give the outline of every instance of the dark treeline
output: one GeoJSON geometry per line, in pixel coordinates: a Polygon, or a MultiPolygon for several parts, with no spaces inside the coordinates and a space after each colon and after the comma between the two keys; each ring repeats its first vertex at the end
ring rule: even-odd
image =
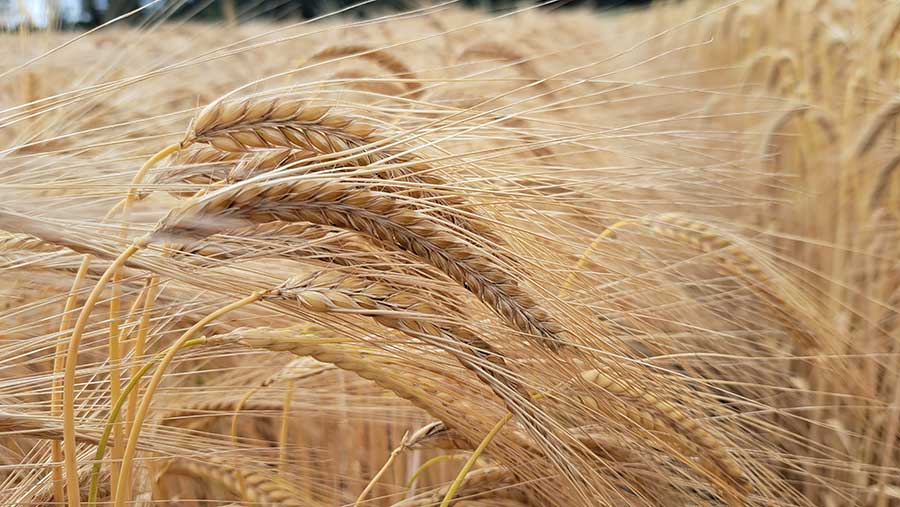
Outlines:
{"type": "MultiPolygon", "coordinates": [[[[224,19],[234,16],[239,19],[250,17],[259,17],[271,19],[312,18],[357,3],[359,0],[189,0],[173,13],[173,17],[180,18],[189,17],[193,19],[208,21],[224,19]]],[[[139,0],[108,0],[108,6],[104,9],[99,9],[97,0],[82,0],[82,17],[78,25],[91,27],[116,18],[138,8],[140,4],[139,0]]],[[[600,9],[610,9],[650,4],[654,0],[563,0],[552,7],[559,8],[591,6],[600,9]]],[[[353,9],[352,14],[362,17],[387,11],[409,9],[413,7],[408,0],[378,0],[370,4],[353,9]]],[[[514,0],[462,0],[464,5],[495,10],[511,9],[522,4],[514,0]]],[[[141,16],[133,16],[133,21],[139,21],[141,16]]]]}

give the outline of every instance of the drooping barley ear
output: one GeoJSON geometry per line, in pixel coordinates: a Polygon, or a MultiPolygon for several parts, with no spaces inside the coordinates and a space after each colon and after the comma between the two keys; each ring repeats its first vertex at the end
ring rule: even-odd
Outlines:
{"type": "Polygon", "coordinates": [[[371,243],[356,233],[334,228],[306,223],[275,222],[257,224],[232,231],[227,234],[198,239],[173,246],[167,251],[173,259],[205,267],[219,266],[223,261],[244,260],[277,255],[282,255],[344,266],[389,262],[386,257],[375,252],[371,243]]]}
{"type": "Polygon", "coordinates": [[[894,184],[892,180],[895,173],[900,165],[900,153],[891,158],[880,170],[872,186],[868,201],[870,210],[875,211],[880,207],[883,200],[890,187],[894,184]]]}
{"type": "Polygon", "coordinates": [[[745,71],[742,80],[742,91],[746,93],[761,75],[765,77],[763,82],[767,91],[774,91],[778,86],[783,76],[788,72],[792,73],[795,84],[800,78],[800,67],[795,54],[791,51],[783,50],[776,51],[767,49],[756,52],[745,66],[745,71]]]}
{"type": "Polygon", "coordinates": [[[304,64],[318,61],[331,60],[353,56],[369,61],[389,72],[395,77],[402,80],[405,87],[407,96],[414,99],[419,97],[422,92],[421,83],[417,81],[416,75],[404,62],[392,55],[386,50],[362,44],[348,44],[344,45],[334,45],[323,48],[310,56],[304,64]]]}
{"type": "Polygon", "coordinates": [[[410,435],[406,443],[408,449],[414,449],[470,450],[476,447],[460,434],[449,427],[442,421],[435,421],[424,425],[410,435]]]}
{"type": "Polygon", "coordinates": [[[235,495],[242,496],[244,500],[255,505],[277,507],[285,505],[298,506],[304,505],[301,496],[301,492],[293,488],[286,482],[273,475],[259,471],[241,472],[245,488],[241,489],[241,482],[238,478],[237,470],[224,464],[219,464],[215,461],[209,462],[198,462],[179,459],[167,468],[166,472],[193,476],[218,483],[235,495]]]}
{"type": "MultiPolygon", "coordinates": [[[[349,116],[341,115],[327,107],[319,107],[303,100],[259,99],[214,102],[198,114],[182,144],[205,143],[219,150],[242,154],[261,149],[286,149],[295,151],[278,161],[278,155],[242,162],[253,165],[263,163],[268,170],[303,161],[305,152],[329,157],[341,162],[342,172],[397,182],[380,188],[385,191],[400,192],[412,198],[428,201],[430,212],[454,225],[498,243],[500,239],[492,230],[473,218],[456,212],[467,201],[458,195],[442,190],[449,187],[448,183],[436,174],[431,166],[413,153],[402,153],[408,150],[388,147],[389,140],[375,134],[375,128],[349,116]]],[[[262,171],[237,168],[230,175],[247,173],[256,174],[262,171]]],[[[332,168],[329,164],[316,164],[317,169],[332,168]]],[[[292,173],[305,173],[301,170],[292,173]]]]}
{"type": "MultiPolygon", "coordinates": [[[[275,98],[215,101],[198,113],[181,145],[186,146],[196,143],[205,143],[225,152],[242,153],[255,149],[284,148],[296,148],[324,154],[340,153],[356,147],[360,141],[370,139],[375,128],[334,112],[330,108],[317,106],[305,100],[284,100],[275,98]]],[[[369,163],[368,155],[360,153],[361,164],[369,163]]]]}
{"type": "MultiPolygon", "coordinates": [[[[22,73],[20,77],[21,87],[21,100],[23,104],[30,104],[40,99],[42,94],[40,89],[38,73],[33,71],[27,71],[22,73]]],[[[40,109],[33,105],[28,110],[37,111],[40,109]]]]}
{"type": "MultiPolygon", "coordinates": [[[[411,449],[438,449],[452,451],[471,451],[476,446],[459,432],[446,425],[443,421],[435,421],[422,426],[409,437],[407,445],[411,449]]],[[[569,430],[577,441],[587,449],[596,455],[608,460],[614,460],[619,462],[636,463],[641,461],[640,457],[632,450],[614,440],[611,435],[605,435],[593,430],[582,428],[574,428],[569,430]]],[[[518,430],[511,430],[506,433],[507,438],[515,442],[518,448],[533,451],[536,455],[540,455],[541,451],[538,445],[524,433],[518,430]]],[[[628,418],[633,421],[638,421],[629,413],[628,418]]]]}
{"type": "Polygon", "coordinates": [[[882,133],[894,123],[900,113],[900,96],[896,96],[884,103],[882,107],[876,112],[873,118],[864,129],[848,155],[853,158],[859,158],[865,156],[876,144],[882,133]]]}
{"type": "Polygon", "coordinates": [[[372,382],[437,418],[442,418],[449,407],[457,416],[468,410],[477,410],[476,406],[457,398],[440,386],[438,382],[430,383],[429,379],[411,374],[406,367],[391,362],[390,357],[379,354],[377,349],[361,346],[348,339],[310,335],[306,326],[299,326],[291,328],[278,329],[264,328],[250,328],[240,329],[228,334],[209,337],[208,343],[214,345],[235,344],[254,349],[262,349],[278,352],[288,352],[298,356],[308,356],[324,363],[332,364],[341,370],[353,372],[360,377],[372,382]]]}
{"type": "Polygon", "coordinates": [[[535,86],[545,90],[548,89],[548,84],[542,80],[542,75],[532,60],[515,49],[504,43],[494,40],[486,40],[471,45],[467,47],[457,56],[456,61],[463,62],[475,59],[488,60],[498,60],[510,64],[516,69],[525,77],[532,79],[536,82],[535,86]]]}
{"type": "Polygon", "coordinates": [[[821,41],[827,33],[829,27],[825,22],[820,19],[816,19],[813,23],[813,26],[809,33],[805,41],[805,50],[811,53],[816,52],[821,46],[821,41]]]}
{"type": "Polygon", "coordinates": [[[29,234],[17,233],[6,233],[0,230],[0,252],[7,252],[20,251],[36,253],[44,253],[57,252],[61,251],[61,247],[29,234]]]}
{"type": "Polygon", "coordinates": [[[815,109],[809,109],[805,112],[807,116],[811,116],[813,122],[821,131],[825,136],[827,142],[835,144],[839,143],[840,139],[840,133],[837,122],[833,115],[829,112],[825,110],[815,109]]]}
{"type": "Polygon", "coordinates": [[[491,308],[512,327],[536,338],[543,344],[554,350],[566,342],[565,329],[550,317],[501,266],[478,246],[463,239],[427,215],[405,205],[389,194],[360,190],[354,185],[332,180],[303,179],[265,182],[245,182],[187,202],[169,213],[159,224],[154,234],[158,237],[169,234],[202,237],[221,231],[223,225],[231,228],[278,220],[289,222],[306,222],[356,231],[421,259],[447,275],[471,292],[491,308]]]}
{"type": "Polygon", "coordinates": [[[772,51],[768,50],[756,51],[749,60],[742,64],[744,68],[743,75],[740,80],[742,93],[746,93],[750,91],[751,87],[756,84],[759,76],[767,76],[770,63],[774,56],[772,51]]]}
{"type": "MultiPolygon", "coordinates": [[[[488,365],[505,366],[505,359],[488,344],[462,325],[442,322],[441,318],[446,312],[432,306],[426,299],[415,294],[411,287],[395,288],[372,280],[356,278],[336,271],[322,271],[287,281],[279,288],[272,292],[270,298],[289,298],[296,301],[305,309],[322,313],[348,313],[371,317],[378,323],[434,345],[445,350],[496,392],[500,398],[506,401],[507,396],[502,389],[497,389],[498,382],[507,388],[526,393],[524,389],[505,378],[498,377],[488,365]]],[[[463,315],[454,316],[462,321],[463,315]]]]}
{"type": "Polygon", "coordinates": [[[800,106],[785,111],[775,119],[765,131],[762,152],[765,160],[776,162],[778,141],[778,137],[783,135],[783,130],[795,119],[805,119],[818,128],[824,136],[826,142],[832,146],[837,146],[839,142],[839,133],[834,119],[826,112],[804,106],[800,106]]]}
{"type": "MultiPolygon", "coordinates": [[[[772,146],[776,145],[775,137],[781,135],[783,130],[790,122],[796,118],[802,118],[811,110],[806,106],[799,106],[790,109],[784,112],[775,119],[766,130],[764,136],[764,153],[769,155],[772,146]]],[[[836,134],[833,130],[833,125],[828,124],[824,130],[829,137],[836,136],[836,134]]],[[[829,141],[834,141],[834,139],[829,139],[829,141]]]]}
{"type": "Polygon", "coordinates": [[[406,87],[398,83],[373,79],[370,74],[358,69],[349,69],[336,72],[330,76],[330,80],[335,80],[342,84],[346,84],[356,89],[368,91],[379,95],[390,96],[397,96],[401,95],[406,91],[406,87]]]}
{"type": "MultiPolygon", "coordinates": [[[[662,398],[648,389],[636,386],[632,381],[624,381],[611,374],[599,369],[592,369],[579,374],[582,380],[618,398],[624,398],[636,402],[649,411],[637,410],[629,410],[629,415],[645,429],[667,435],[664,439],[677,450],[693,455],[695,446],[704,454],[699,457],[708,459],[722,474],[717,473],[701,460],[700,466],[714,477],[727,480],[724,488],[719,483],[720,492],[727,498],[736,494],[745,495],[749,482],[737,461],[730,454],[721,437],[716,436],[696,419],[692,417],[677,405],[662,398]]],[[[590,406],[599,405],[604,401],[579,396],[580,401],[590,406]]]]}
{"type": "Polygon", "coordinates": [[[776,280],[730,237],[710,225],[677,213],[666,213],[647,217],[643,220],[653,232],[659,235],[690,246],[701,252],[714,255],[714,259],[720,262],[723,267],[734,274],[753,282],[750,287],[768,302],[778,318],[804,346],[813,346],[817,341],[815,327],[798,307],[786,297],[776,280]]]}
{"type": "Polygon", "coordinates": [[[790,53],[776,55],[771,62],[768,69],[768,73],[765,81],[766,85],[766,90],[770,92],[777,92],[782,95],[789,95],[797,86],[800,81],[800,68],[795,56],[790,53]],[[785,81],[788,75],[790,75],[790,80],[785,81]]]}
{"type": "MultiPolygon", "coordinates": [[[[222,417],[231,417],[240,401],[232,399],[221,400],[214,399],[212,400],[203,400],[182,405],[163,414],[161,419],[162,424],[173,425],[193,424],[207,418],[222,417]]],[[[281,410],[282,406],[281,402],[250,400],[244,402],[241,407],[242,411],[275,413],[281,410]]]]}

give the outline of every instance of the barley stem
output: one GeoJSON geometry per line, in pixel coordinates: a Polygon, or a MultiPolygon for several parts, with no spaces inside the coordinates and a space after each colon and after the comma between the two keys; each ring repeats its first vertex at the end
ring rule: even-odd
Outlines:
{"type": "Polygon", "coordinates": [[[151,379],[135,417],[133,425],[127,441],[125,452],[122,461],[122,473],[116,486],[114,496],[114,507],[124,507],[126,499],[125,491],[127,487],[126,482],[123,478],[131,475],[131,469],[143,423],[149,411],[150,405],[157,388],[162,380],[165,372],[179,349],[207,324],[227,313],[258,301],[263,297],[264,292],[258,291],[246,297],[223,307],[200,320],[189,329],[171,346],[151,379]]]}
{"type": "Polygon", "coordinates": [[[513,416],[512,412],[508,412],[502,419],[498,421],[489,433],[485,437],[472,453],[450,486],[439,507],[448,507],[456,494],[463,484],[465,479],[477,460],[498,433],[513,416]]]}

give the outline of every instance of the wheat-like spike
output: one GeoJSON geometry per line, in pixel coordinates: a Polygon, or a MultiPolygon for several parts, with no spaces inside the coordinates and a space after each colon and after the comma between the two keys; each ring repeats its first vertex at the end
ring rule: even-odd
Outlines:
{"type": "Polygon", "coordinates": [[[406,443],[406,447],[413,450],[418,449],[466,450],[471,450],[475,448],[475,445],[463,436],[449,427],[442,421],[434,421],[424,425],[412,433],[408,438],[406,443]]]}
{"type": "Polygon", "coordinates": [[[731,239],[708,224],[690,218],[678,213],[665,213],[650,216],[637,220],[624,220],[619,222],[612,228],[606,230],[603,237],[607,237],[623,226],[634,223],[641,223],[649,227],[651,231],[658,235],[690,246],[704,253],[714,254],[721,265],[733,273],[753,281],[752,288],[761,293],[772,303],[772,308],[776,310],[778,318],[807,346],[815,344],[815,327],[806,323],[807,319],[786,299],[767,273],[731,239]]]}
{"type": "Polygon", "coordinates": [[[288,352],[298,356],[308,356],[324,363],[332,364],[342,370],[352,372],[405,400],[437,418],[441,418],[449,406],[457,416],[478,408],[467,400],[457,399],[436,382],[432,384],[426,377],[410,375],[405,367],[391,362],[390,357],[379,353],[377,349],[361,346],[348,339],[310,335],[306,326],[282,329],[260,328],[246,328],[208,338],[209,345],[233,343],[254,349],[262,349],[278,352],[288,352]]]}
{"type": "Polygon", "coordinates": [[[799,70],[800,66],[794,53],[786,50],[779,50],[765,49],[755,53],[751,59],[745,65],[745,69],[742,81],[742,91],[747,92],[750,86],[755,83],[760,75],[766,76],[764,82],[767,90],[771,91],[773,87],[777,85],[784,68],[789,68],[795,77],[800,76],[799,70]]]}
{"type": "Polygon", "coordinates": [[[867,154],[875,145],[882,132],[890,126],[891,122],[895,120],[900,112],[900,96],[897,96],[884,103],[880,109],[875,113],[874,117],[863,130],[854,146],[849,154],[850,156],[858,158],[867,154]]]}
{"type": "Polygon", "coordinates": [[[546,82],[541,82],[541,74],[532,61],[527,57],[518,51],[508,45],[495,40],[486,40],[471,45],[467,47],[461,52],[457,58],[460,62],[476,58],[499,60],[508,63],[510,63],[526,77],[533,79],[538,83],[535,87],[540,87],[546,89],[548,86],[546,82]]]}
{"type": "Polygon", "coordinates": [[[778,55],[773,59],[768,69],[768,73],[765,81],[766,85],[766,90],[770,92],[778,92],[782,95],[789,95],[789,90],[783,81],[785,77],[789,72],[793,79],[786,84],[796,86],[800,79],[800,68],[796,59],[792,53],[778,55]]]}
{"type": "Polygon", "coordinates": [[[764,153],[770,156],[770,150],[777,145],[775,138],[781,134],[783,129],[795,118],[809,117],[813,124],[819,127],[828,142],[834,145],[839,142],[838,131],[834,119],[825,112],[804,106],[800,106],[786,111],[777,117],[768,127],[764,136],[764,153]]]}
{"type": "MultiPolygon", "coordinates": [[[[533,505],[527,492],[509,469],[503,466],[491,466],[472,471],[466,477],[463,485],[457,493],[450,505],[454,505],[458,501],[462,499],[469,500],[473,499],[512,500],[525,505],[533,505]]],[[[438,505],[447,493],[449,486],[445,486],[415,496],[409,499],[393,504],[393,507],[421,507],[438,505]]]]}
{"type": "Polygon", "coordinates": [[[303,505],[300,493],[275,476],[258,472],[241,472],[239,477],[237,471],[226,465],[213,462],[198,462],[182,460],[177,460],[165,470],[169,473],[176,473],[194,476],[213,481],[225,487],[234,495],[246,495],[246,500],[255,505],[276,507],[283,505],[303,505]]]}
{"type": "Polygon", "coordinates": [[[260,383],[260,387],[267,387],[277,382],[292,381],[303,380],[336,369],[335,365],[321,362],[310,357],[298,357],[288,363],[277,372],[260,383]]]}
{"type": "Polygon", "coordinates": [[[220,217],[240,223],[279,220],[291,222],[306,222],[356,231],[416,256],[443,272],[478,297],[514,328],[539,338],[541,342],[554,349],[566,342],[564,329],[554,320],[489,256],[476,246],[462,239],[427,215],[403,204],[388,194],[361,190],[354,185],[328,180],[304,179],[292,181],[251,182],[224,189],[199,199],[194,199],[171,211],[158,225],[155,233],[158,237],[169,233],[202,236],[217,232],[223,227],[216,218],[220,217]]]}
{"type": "Polygon", "coordinates": [[[340,58],[354,55],[371,62],[388,71],[396,77],[405,81],[404,85],[409,98],[416,98],[421,95],[422,87],[416,80],[415,73],[402,61],[385,50],[361,44],[345,44],[343,45],[331,45],[320,50],[310,56],[306,63],[340,58]]]}
{"type": "MultiPolygon", "coordinates": [[[[257,149],[281,148],[294,150],[298,153],[341,156],[341,172],[364,171],[361,175],[379,179],[395,181],[406,185],[385,186],[382,190],[401,192],[413,198],[427,201],[435,214],[457,226],[496,242],[501,241],[490,229],[471,219],[452,212],[466,203],[463,197],[438,190],[449,186],[445,180],[434,173],[431,166],[412,153],[399,153],[406,150],[382,147],[388,140],[374,133],[376,129],[353,118],[336,113],[331,108],[316,106],[305,100],[248,99],[239,101],[226,101],[214,102],[199,113],[182,145],[187,146],[197,142],[210,144],[214,148],[228,152],[244,153],[257,149]],[[373,166],[391,157],[390,161],[373,166]]],[[[271,166],[272,157],[264,160],[271,166]]]]}
{"type": "MultiPolygon", "coordinates": [[[[212,417],[230,417],[239,403],[237,399],[211,399],[201,400],[180,406],[167,412],[161,417],[165,424],[176,424],[181,420],[188,420],[193,421],[199,418],[212,417]]],[[[241,411],[279,412],[282,407],[281,402],[261,400],[249,400],[243,403],[241,411]]]]}
{"type": "Polygon", "coordinates": [[[815,334],[795,307],[783,297],[781,292],[766,271],[731,239],[710,225],[677,213],[666,213],[650,217],[647,223],[652,231],[660,235],[692,246],[703,253],[717,254],[717,258],[725,268],[738,275],[754,281],[754,287],[761,290],[773,304],[783,322],[808,344],[815,343],[815,334]]]}
{"type": "Polygon", "coordinates": [[[0,252],[24,251],[36,253],[45,253],[58,252],[62,250],[59,246],[45,241],[42,239],[28,234],[20,233],[7,233],[0,231],[0,252]]]}
{"type": "Polygon", "coordinates": [[[367,241],[355,233],[330,227],[304,223],[292,223],[275,221],[258,224],[236,230],[226,235],[217,235],[174,246],[168,251],[173,259],[206,266],[215,266],[226,260],[240,259],[244,260],[266,256],[282,248],[290,247],[292,254],[301,257],[305,260],[320,260],[329,264],[346,265],[357,265],[364,262],[376,262],[378,258],[367,241]]]}
{"type": "MultiPolygon", "coordinates": [[[[779,115],[767,128],[763,136],[764,141],[762,147],[763,158],[764,164],[769,163],[778,169],[784,164],[779,164],[779,141],[785,127],[795,119],[804,119],[818,127],[827,142],[833,146],[838,146],[840,141],[837,127],[834,120],[828,113],[805,106],[800,106],[788,110],[779,115]]],[[[811,139],[810,143],[817,145],[819,139],[811,139]]],[[[802,128],[801,133],[806,132],[808,129],[802,128]]],[[[777,182],[778,176],[773,175],[777,182]]],[[[801,128],[806,126],[805,122],[801,128]]]]}
{"type": "MultiPolygon", "coordinates": [[[[460,433],[447,425],[442,421],[435,421],[422,426],[409,437],[406,444],[409,449],[433,449],[467,451],[473,450],[476,446],[460,433]]],[[[573,428],[572,432],[575,439],[593,453],[601,457],[614,459],[619,462],[636,463],[640,461],[633,451],[614,441],[611,436],[582,428],[573,428]]],[[[533,451],[536,455],[540,455],[541,451],[538,445],[523,432],[516,430],[506,432],[507,438],[513,440],[518,448],[533,451]]]]}
{"type": "MultiPolygon", "coordinates": [[[[479,360],[485,361],[501,366],[505,364],[503,357],[492,349],[487,343],[462,326],[440,322],[442,312],[428,303],[426,299],[407,289],[397,289],[373,280],[352,277],[340,272],[324,271],[286,281],[281,287],[271,292],[271,297],[294,299],[305,308],[315,312],[328,313],[351,313],[371,317],[378,323],[427,342],[439,341],[434,344],[455,356],[463,366],[471,370],[488,385],[493,387],[498,379],[490,370],[485,370],[479,360]],[[459,349],[447,343],[460,344],[464,350],[459,349]]],[[[524,390],[505,379],[498,380],[519,392],[524,390]]],[[[507,397],[500,389],[497,393],[504,401],[507,397]]]]}
{"type": "MultiPolygon", "coordinates": [[[[323,154],[340,153],[358,146],[360,142],[371,139],[375,128],[333,112],[330,108],[316,106],[304,100],[257,99],[215,101],[198,113],[181,145],[186,146],[196,143],[206,143],[222,151],[241,153],[256,149],[279,148],[297,148],[323,154]]],[[[363,152],[360,163],[365,164],[375,161],[363,152]]]]}
{"type": "Polygon", "coordinates": [[[375,167],[355,168],[352,164],[348,167],[312,165],[317,154],[309,150],[284,148],[252,152],[240,158],[229,172],[225,179],[225,183],[233,183],[245,180],[264,173],[273,173],[278,170],[290,169],[291,177],[316,172],[326,172],[330,175],[353,172],[363,178],[371,177],[401,183],[396,185],[384,184],[371,184],[366,187],[370,190],[402,194],[423,201],[423,205],[429,212],[461,228],[475,233],[498,244],[502,241],[489,229],[455,211],[466,206],[463,198],[433,189],[447,186],[446,182],[432,174],[427,174],[428,168],[425,163],[409,164],[413,157],[405,156],[397,158],[405,165],[385,164],[375,167]]]}
{"type": "MultiPolygon", "coordinates": [[[[730,37],[733,37],[739,33],[738,27],[739,21],[743,19],[741,8],[741,4],[735,4],[730,6],[721,14],[721,18],[712,18],[716,25],[717,31],[717,39],[726,40],[730,37]]],[[[706,14],[705,6],[699,3],[698,7],[704,7],[703,13],[706,14]]]]}
{"type": "MultiPolygon", "coordinates": [[[[678,435],[673,443],[678,450],[692,452],[694,446],[703,450],[709,458],[724,472],[731,483],[738,486],[742,489],[746,487],[748,481],[740,466],[720,440],[700,423],[674,404],[664,400],[647,390],[640,389],[613,376],[599,369],[594,369],[580,373],[581,379],[617,397],[629,398],[652,410],[663,419],[650,413],[638,414],[638,422],[646,429],[668,435],[678,435]],[[673,434],[673,428],[666,421],[675,426],[673,434]]],[[[605,402],[587,397],[579,397],[580,402],[596,407],[605,402]]]]}
{"type": "Polygon", "coordinates": [[[404,93],[407,88],[398,83],[381,81],[372,79],[370,74],[361,70],[355,69],[349,69],[336,72],[329,79],[338,81],[343,84],[348,84],[355,89],[366,90],[381,95],[400,95],[404,93]]]}
{"type": "MultiPolygon", "coordinates": [[[[466,202],[460,197],[425,189],[426,185],[431,188],[446,186],[446,182],[431,174],[424,174],[428,167],[424,164],[416,164],[411,166],[379,165],[371,176],[381,179],[415,184],[406,186],[401,185],[371,184],[367,188],[371,190],[403,194],[415,199],[422,199],[429,212],[462,228],[481,235],[495,242],[500,241],[491,231],[455,212],[455,208],[462,207],[466,202]],[[433,209],[436,204],[441,209],[433,209]]],[[[238,160],[225,178],[225,183],[233,183],[245,180],[264,173],[272,173],[280,169],[290,169],[293,176],[325,171],[331,174],[339,174],[354,170],[352,166],[348,168],[312,165],[317,153],[308,150],[284,148],[252,152],[245,155],[238,160]],[[305,170],[304,165],[312,168],[305,170]]],[[[364,178],[374,169],[366,168],[360,176],[364,178]]],[[[402,160],[412,160],[412,157],[404,156],[402,160]]]]}

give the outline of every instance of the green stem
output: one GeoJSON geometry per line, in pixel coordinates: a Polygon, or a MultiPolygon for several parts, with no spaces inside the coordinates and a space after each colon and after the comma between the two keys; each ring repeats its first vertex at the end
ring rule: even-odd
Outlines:
{"type": "Polygon", "coordinates": [[[492,429],[470,456],[451,485],[441,503],[439,507],[448,507],[458,491],[461,487],[467,475],[477,460],[493,439],[505,425],[514,415],[509,411],[492,429]]]}
{"type": "MultiPolygon", "coordinates": [[[[136,388],[142,378],[150,369],[153,365],[161,359],[166,351],[162,351],[152,358],[135,373],[124,388],[114,403],[104,430],[98,442],[97,448],[91,474],[88,502],[88,507],[96,507],[99,483],[99,475],[108,440],[117,421],[122,407],[132,391],[136,388]]],[[[186,342],[178,349],[205,344],[207,338],[198,338],[186,342]]]]}

